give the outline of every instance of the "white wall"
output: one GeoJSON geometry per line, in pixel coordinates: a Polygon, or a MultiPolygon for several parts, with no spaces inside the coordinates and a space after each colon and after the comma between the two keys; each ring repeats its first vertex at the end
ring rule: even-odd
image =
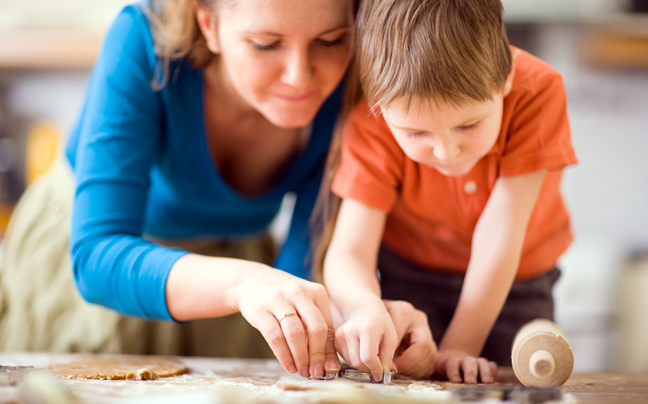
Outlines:
{"type": "MultiPolygon", "coordinates": [[[[648,206],[648,157],[648,71],[598,70],[578,62],[579,30],[573,26],[553,26],[540,29],[535,54],[549,62],[563,74],[567,88],[573,140],[580,164],[566,170],[563,187],[565,198],[571,210],[576,241],[561,261],[563,276],[556,289],[557,319],[568,335],[575,353],[575,371],[599,371],[622,367],[616,360],[618,340],[626,330],[621,327],[617,302],[620,294],[631,292],[626,287],[641,286],[625,284],[626,289],[620,289],[621,279],[625,275],[627,258],[632,255],[648,253],[648,215],[645,211],[648,206]]],[[[634,313],[624,313],[624,318],[630,316],[642,321],[648,318],[648,307],[634,307],[634,313]]]]}

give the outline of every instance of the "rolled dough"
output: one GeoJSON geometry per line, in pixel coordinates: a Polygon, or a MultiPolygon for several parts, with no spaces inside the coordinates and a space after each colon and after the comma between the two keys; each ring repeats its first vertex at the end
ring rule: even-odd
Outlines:
{"type": "Polygon", "coordinates": [[[171,358],[152,356],[122,355],[124,356],[94,356],[63,364],[48,365],[47,370],[61,377],[71,379],[99,379],[122,380],[126,379],[137,380],[153,380],[162,377],[166,377],[183,374],[187,372],[187,368],[183,366],[177,361],[171,358]]]}

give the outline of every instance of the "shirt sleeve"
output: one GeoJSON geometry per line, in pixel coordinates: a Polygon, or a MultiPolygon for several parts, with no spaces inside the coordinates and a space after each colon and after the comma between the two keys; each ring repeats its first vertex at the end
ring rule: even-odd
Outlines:
{"type": "Polygon", "coordinates": [[[146,241],[142,237],[147,197],[150,184],[149,174],[160,147],[164,124],[163,100],[160,94],[153,91],[150,84],[154,76],[155,59],[152,50],[152,41],[146,20],[140,8],[130,5],[122,11],[108,31],[97,62],[91,75],[84,107],[79,126],[80,132],[75,161],[76,187],[70,241],[73,271],[77,286],[83,297],[90,302],[102,305],[124,314],[153,319],[172,319],[167,308],[165,293],[166,282],[171,267],[185,252],[161,247],[146,241]]]}
{"type": "Polygon", "coordinates": [[[332,191],[341,198],[350,198],[373,208],[387,212],[391,210],[398,195],[402,177],[405,157],[386,124],[382,118],[371,113],[364,99],[352,112],[344,128],[341,156],[341,162],[333,181],[332,191]]]}
{"type": "Polygon", "coordinates": [[[567,112],[567,100],[562,78],[554,69],[549,69],[537,78],[530,89],[525,89],[512,110],[508,135],[502,156],[500,168],[500,175],[505,176],[519,175],[544,169],[551,170],[556,170],[578,162],[571,141],[571,134],[567,112]]]}

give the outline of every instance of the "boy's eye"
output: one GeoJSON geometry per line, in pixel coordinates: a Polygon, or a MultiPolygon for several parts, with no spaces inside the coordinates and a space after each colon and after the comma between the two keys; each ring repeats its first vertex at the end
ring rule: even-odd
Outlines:
{"type": "Polygon", "coordinates": [[[256,50],[265,51],[271,50],[277,48],[279,45],[279,41],[277,41],[269,43],[263,43],[252,40],[250,42],[252,45],[256,50]]]}
{"type": "Polygon", "coordinates": [[[416,138],[420,137],[424,135],[424,132],[420,132],[420,131],[418,132],[405,132],[406,136],[409,138],[416,138]]]}
{"type": "Polygon", "coordinates": [[[458,127],[459,130],[462,131],[469,131],[474,129],[478,126],[480,121],[479,121],[472,124],[458,127]]]}

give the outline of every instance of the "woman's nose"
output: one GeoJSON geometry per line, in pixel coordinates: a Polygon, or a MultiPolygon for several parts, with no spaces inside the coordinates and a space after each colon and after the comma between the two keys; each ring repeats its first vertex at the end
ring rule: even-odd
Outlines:
{"type": "Polygon", "coordinates": [[[284,82],[294,87],[300,87],[309,83],[313,76],[314,69],[307,50],[296,50],[291,52],[286,62],[283,77],[284,82]]]}

